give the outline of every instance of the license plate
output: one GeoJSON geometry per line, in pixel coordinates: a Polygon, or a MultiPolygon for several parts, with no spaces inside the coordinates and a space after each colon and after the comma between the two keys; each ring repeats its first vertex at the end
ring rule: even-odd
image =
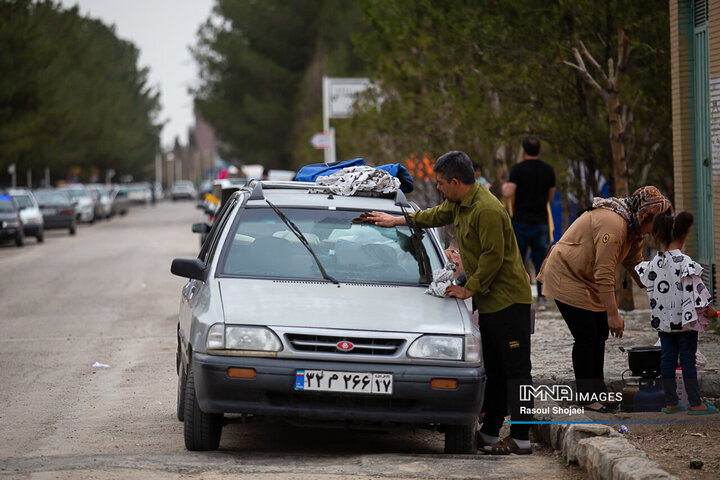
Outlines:
{"type": "Polygon", "coordinates": [[[360,372],[327,371],[321,370],[296,370],[296,375],[295,390],[306,391],[320,391],[384,395],[389,395],[393,393],[393,379],[392,374],[384,373],[360,372]]]}
{"type": "Polygon", "coordinates": [[[56,213],[56,209],[50,208],[43,208],[42,210],[41,208],[41,213],[45,215],[55,215],[56,213]]]}

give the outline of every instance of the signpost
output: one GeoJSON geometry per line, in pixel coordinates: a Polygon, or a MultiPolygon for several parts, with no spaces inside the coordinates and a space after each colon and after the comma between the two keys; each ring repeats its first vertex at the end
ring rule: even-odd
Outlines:
{"type": "Polygon", "coordinates": [[[329,120],[332,118],[350,118],[352,115],[352,108],[356,95],[370,87],[370,82],[368,78],[331,78],[323,76],[323,132],[313,136],[311,142],[315,148],[324,149],[324,159],[325,163],[330,163],[336,161],[335,148],[335,131],[330,126],[329,120]],[[327,146],[316,146],[314,142],[323,142],[325,139],[317,138],[319,134],[327,137],[327,146]]]}

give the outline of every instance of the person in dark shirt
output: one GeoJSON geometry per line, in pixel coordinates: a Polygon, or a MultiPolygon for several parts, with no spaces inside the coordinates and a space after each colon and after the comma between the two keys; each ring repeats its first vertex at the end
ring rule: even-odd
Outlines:
{"type": "MultiPolygon", "coordinates": [[[[515,197],[513,209],[512,222],[521,257],[524,261],[529,246],[531,250],[532,261],[537,275],[545,258],[550,240],[549,235],[548,213],[547,204],[554,196],[556,183],[554,170],[551,166],[539,159],[540,141],[533,137],[526,137],[522,142],[523,154],[523,160],[512,167],[507,182],[503,184],[502,191],[503,196],[509,199],[515,197]]],[[[545,308],[545,300],[541,293],[541,284],[538,280],[537,285],[538,307],[545,308]]]]}

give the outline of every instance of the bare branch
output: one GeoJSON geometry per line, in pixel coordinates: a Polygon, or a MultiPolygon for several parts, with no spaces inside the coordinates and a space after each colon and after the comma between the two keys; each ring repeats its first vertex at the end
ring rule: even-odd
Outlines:
{"type": "MultiPolygon", "coordinates": [[[[607,93],[595,80],[590,74],[587,70],[584,63],[581,58],[577,58],[581,61],[577,62],[581,65],[577,65],[567,61],[563,61],[563,63],[575,69],[580,73],[583,78],[587,83],[598,91],[604,99],[607,97],[607,93]]],[[[576,58],[580,56],[575,48],[573,51],[576,55],[576,58]]]]}
{"type": "Polygon", "coordinates": [[[587,49],[582,41],[578,41],[578,43],[582,52],[583,56],[588,59],[593,66],[600,74],[603,80],[607,85],[608,81],[608,77],[598,63],[587,49]]]}

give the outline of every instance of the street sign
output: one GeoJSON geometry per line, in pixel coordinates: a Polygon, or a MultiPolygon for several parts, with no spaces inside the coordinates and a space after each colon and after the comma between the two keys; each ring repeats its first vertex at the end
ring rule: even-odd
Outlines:
{"type": "Polygon", "coordinates": [[[311,137],[310,142],[312,146],[316,149],[325,149],[329,148],[330,144],[331,137],[329,133],[325,132],[318,132],[311,137]]]}
{"type": "Polygon", "coordinates": [[[328,107],[328,118],[350,118],[352,115],[352,107],[358,93],[360,93],[370,87],[370,80],[367,78],[330,78],[326,77],[327,86],[324,90],[328,107]]]}

